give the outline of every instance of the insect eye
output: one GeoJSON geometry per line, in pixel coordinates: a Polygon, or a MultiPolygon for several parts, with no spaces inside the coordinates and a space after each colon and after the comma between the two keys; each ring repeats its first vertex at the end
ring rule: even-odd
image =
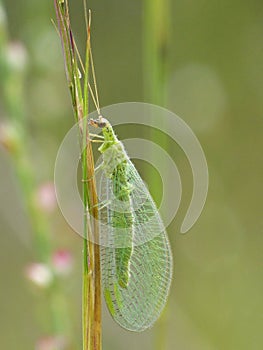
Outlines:
{"type": "Polygon", "coordinates": [[[98,125],[100,128],[104,128],[106,126],[106,122],[99,122],[98,125]]]}
{"type": "Polygon", "coordinates": [[[109,123],[108,122],[104,117],[103,119],[102,115],[100,115],[98,121],[98,126],[101,128],[107,127],[105,126],[109,123]]]}

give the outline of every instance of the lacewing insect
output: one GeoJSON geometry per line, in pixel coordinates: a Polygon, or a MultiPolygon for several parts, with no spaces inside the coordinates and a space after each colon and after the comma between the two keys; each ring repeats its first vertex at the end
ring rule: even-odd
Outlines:
{"type": "Polygon", "coordinates": [[[148,190],[138,172],[126,153],[123,145],[116,135],[109,121],[101,116],[92,52],[90,47],[90,60],[95,92],[89,87],[93,101],[98,113],[98,119],[89,119],[89,125],[101,129],[102,135],[96,135],[102,143],[99,150],[102,155],[102,162],[99,167],[102,174],[100,185],[100,197],[102,201],[99,211],[100,227],[100,245],[102,280],[102,287],[105,300],[109,311],[114,320],[121,326],[132,331],[142,331],[152,326],[160,315],[166,303],[172,279],[172,268],[173,264],[170,246],[166,231],[156,206],[148,190]]]}
{"type": "Polygon", "coordinates": [[[102,286],[106,303],[111,314],[115,321],[125,328],[132,331],[142,331],[153,325],[159,316],[166,302],[172,278],[172,255],[166,232],[155,204],[142,179],[127,154],[122,143],[118,139],[109,121],[101,116],[96,120],[90,120],[90,125],[101,128],[104,143],[99,147],[103,160],[101,166],[102,175],[100,192],[104,203],[100,211],[100,233],[104,240],[101,245],[102,286]]]}

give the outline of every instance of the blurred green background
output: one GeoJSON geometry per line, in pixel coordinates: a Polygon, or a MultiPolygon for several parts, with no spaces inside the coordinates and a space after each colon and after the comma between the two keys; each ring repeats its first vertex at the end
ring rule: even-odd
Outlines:
{"type": "MultiPolygon", "coordinates": [[[[179,235],[179,228],[190,200],[192,185],[190,169],[184,155],[175,144],[169,146],[169,152],[175,157],[183,182],[183,201],[177,216],[169,228],[175,263],[173,284],[164,318],[151,329],[141,334],[130,333],[115,325],[105,309],[103,325],[103,344],[105,349],[220,350],[259,350],[263,348],[263,255],[262,182],[263,174],[262,157],[263,139],[262,135],[263,119],[263,3],[259,0],[245,1],[172,0],[162,4],[168,6],[169,42],[167,54],[169,65],[164,85],[166,96],[163,104],[186,121],[198,137],[206,155],[209,169],[210,184],[207,202],[199,220],[187,235],[179,235]]],[[[57,151],[64,135],[73,124],[73,115],[64,72],[60,42],[50,19],[55,19],[53,1],[27,0],[23,1],[5,0],[3,4],[6,11],[10,41],[20,41],[27,52],[24,92],[25,127],[29,136],[29,154],[38,184],[53,179],[53,168],[57,151]]],[[[23,271],[27,264],[37,259],[30,237],[30,224],[22,205],[21,192],[8,153],[0,148],[1,199],[0,222],[1,231],[0,242],[0,349],[34,349],[36,339],[48,333],[45,316],[45,306],[48,301],[25,280],[23,271]]],[[[89,0],[88,5],[93,10],[92,41],[100,98],[102,106],[119,102],[134,101],[154,102],[148,97],[143,84],[145,63],[143,58],[148,38],[143,35],[145,22],[145,3],[141,0],[89,0]]],[[[65,295],[70,305],[70,317],[77,344],[81,338],[81,239],[70,230],[59,211],[47,215],[53,234],[54,246],[67,248],[75,255],[74,271],[64,284],[65,295]]],[[[85,35],[82,0],[70,1],[72,23],[76,39],[83,50],[85,35]]],[[[10,116],[5,104],[4,92],[1,87],[0,106],[0,121],[9,120],[10,116]]],[[[129,137],[129,129],[122,128],[118,133],[121,138],[129,137]]]]}

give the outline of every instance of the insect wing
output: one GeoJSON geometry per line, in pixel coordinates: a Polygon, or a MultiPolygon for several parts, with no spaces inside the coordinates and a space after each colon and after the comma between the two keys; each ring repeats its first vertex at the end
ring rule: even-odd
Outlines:
{"type": "MultiPolygon", "coordinates": [[[[127,287],[123,288],[118,284],[115,254],[118,247],[117,236],[122,234],[121,230],[116,234],[116,227],[112,227],[109,223],[112,210],[121,210],[120,205],[118,208],[118,199],[114,198],[112,190],[113,185],[111,179],[102,174],[100,181],[100,196],[105,206],[100,212],[100,233],[102,238],[101,245],[102,283],[105,300],[112,316],[117,323],[126,329],[133,331],[142,331],[152,326],[159,316],[165,305],[169,291],[172,277],[172,255],[167,235],[155,204],[148,190],[136,169],[130,160],[128,160],[127,175],[130,188],[131,207],[134,219],[133,232],[133,242],[132,253],[129,264],[129,281],[127,287]]],[[[123,243],[123,239],[119,240],[123,243]]]]}

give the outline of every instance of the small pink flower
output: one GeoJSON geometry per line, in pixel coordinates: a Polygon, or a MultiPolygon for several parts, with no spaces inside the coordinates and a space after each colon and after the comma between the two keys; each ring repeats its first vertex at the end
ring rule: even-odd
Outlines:
{"type": "Polygon", "coordinates": [[[62,336],[51,336],[49,337],[44,337],[38,340],[35,350],[62,350],[66,349],[66,341],[64,337],[62,336]]]}
{"type": "Polygon", "coordinates": [[[31,263],[26,269],[26,275],[29,280],[39,287],[44,287],[42,288],[48,287],[52,283],[53,277],[52,273],[50,269],[47,265],[40,263],[31,263]]]}
{"type": "Polygon", "coordinates": [[[62,250],[57,250],[53,255],[52,260],[52,264],[55,272],[59,275],[67,275],[71,272],[73,265],[73,258],[71,254],[68,250],[64,250],[60,249],[62,250]]]}
{"type": "Polygon", "coordinates": [[[47,212],[51,212],[55,209],[57,204],[55,190],[54,185],[52,182],[48,182],[43,184],[39,187],[39,188],[36,195],[36,201],[40,208],[47,212]]]}

